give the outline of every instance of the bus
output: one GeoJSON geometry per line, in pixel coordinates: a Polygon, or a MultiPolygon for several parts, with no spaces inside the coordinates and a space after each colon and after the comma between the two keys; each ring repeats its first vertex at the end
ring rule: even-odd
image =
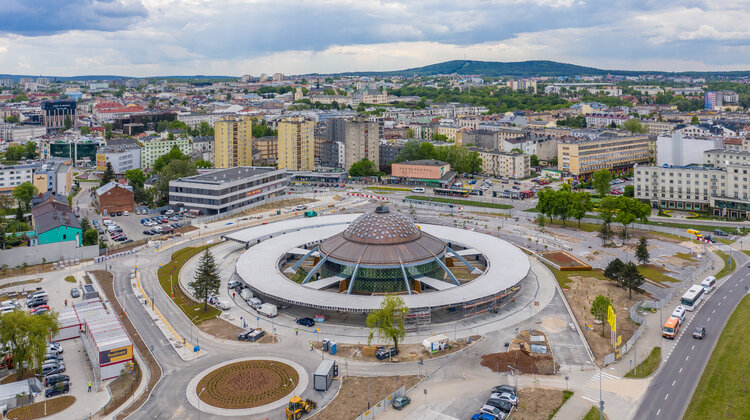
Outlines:
{"type": "Polygon", "coordinates": [[[689,311],[693,311],[698,305],[702,299],[705,292],[705,289],[700,285],[694,285],[681,297],[681,304],[685,309],[689,311]]]}
{"type": "Polygon", "coordinates": [[[434,188],[434,194],[437,195],[447,196],[460,197],[468,197],[470,193],[467,189],[450,189],[434,188]]]}
{"type": "Polygon", "coordinates": [[[662,335],[666,338],[674,339],[679,329],[680,325],[680,319],[674,316],[670,316],[663,327],[662,335]]]}

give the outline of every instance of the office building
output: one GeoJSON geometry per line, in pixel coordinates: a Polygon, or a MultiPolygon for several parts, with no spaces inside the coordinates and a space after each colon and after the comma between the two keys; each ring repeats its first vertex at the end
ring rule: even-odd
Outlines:
{"type": "Polygon", "coordinates": [[[461,141],[456,144],[460,146],[473,147],[484,150],[499,150],[499,137],[497,131],[483,130],[478,129],[464,132],[461,137],[461,141]]]}
{"type": "Polygon", "coordinates": [[[50,192],[59,196],[68,196],[71,191],[73,183],[73,166],[62,160],[52,160],[41,163],[34,171],[32,184],[36,186],[40,194],[50,192]]]}
{"type": "Polygon", "coordinates": [[[46,127],[35,125],[25,125],[5,123],[0,122],[0,141],[18,143],[25,142],[34,138],[42,136],[47,133],[46,127]]]}
{"type": "Polygon", "coordinates": [[[252,166],[252,119],[248,116],[241,116],[239,117],[230,117],[216,122],[214,126],[214,168],[229,168],[241,166],[252,166]]]}
{"type": "Polygon", "coordinates": [[[152,168],[155,160],[171,151],[172,147],[177,146],[182,153],[189,156],[192,152],[192,144],[189,138],[176,137],[170,141],[167,137],[163,138],[153,138],[142,142],[141,151],[141,169],[148,169],[152,168]]]}
{"type": "Polygon", "coordinates": [[[43,141],[40,144],[42,158],[65,158],[73,160],[75,167],[86,166],[92,166],[96,164],[96,154],[99,147],[104,144],[99,139],[84,137],[74,141],[73,140],[43,141]]]}
{"type": "Polygon", "coordinates": [[[49,132],[60,132],[64,130],[66,119],[67,119],[71,126],[75,126],[77,114],[77,103],[73,100],[54,100],[52,101],[44,101],[41,106],[42,110],[42,119],[44,127],[46,127],[49,132]]]}
{"type": "Polygon", "coordinates": [[[218,214],[241,208],[258,206],[267,203],[271,198],[286,196],[288,188],[288,177],[287,170],[264,167],[238,167],[226,169],[220,169],[197,175],[177,179],[169,182],[169,205],[198,210],[203,214],[218,214]]]}
{"type": "Polygon", "coordinates": [[[277,164],[279,168],[284,168],[295,171],[300,170],[312,171],[314,168],[315,147],[314,136],[314,122],[303,117],[289,117],[278,122],[278,153],[277,164]]]}
{"type": "Polygon", "coordinates": [[[378,168],[380,164],[379,151],[379,142],[380,138],[379,131],[380,122],[372,122],[365,118],[359,117],[355,117],[354,119],[346,121],[344,125],[344,134],[345,156],[344,168],[348,171],[353,164],[363,159],[367,159],[373,162],[378,168]]]}
{"type": "Polygon", "coordinates": [[[136,144],[124,144],[120,145],[104,146],[97,151],[96,169],[102,171],[106,170],[107,162],[111,163],[113,169],[116,174],[123,174],[128,170],[136,169],[140,168],[141,162],[141,148],[136,144]]]}
{"type": "Polygon", "coordinates": [[[482,161],[482,173],[488,175],[495,177],[504,177],[516,179],[521,179],[530,176],[530,158],[529,154],[510,153],[495,151],[491,151],[477,150],[482,161]]]}
{"type": "Polygon", "coordinates": [[[658,136],[656,143],[656,159],[657,165],[661,166],[665,165],[684,166],[694,164],[701,164],[704,160],[704,152],[721,147],[722,143],[721,139],[699,138],[692,138],[683,136],[680,132],[676,132],[671,135],[658,136]]]}
{"type": "Polygon", "coordinates": [[[649,139],[647,135],[629,136],[618,136],[610,133],[606,133],[593,138],[583,137],[558,142],[558,169],[570,175],[587,177],[594,172],[600,169],[607,169],[614,170],[631,168],[636,163],[640,164],[649,162],[649,139]]]}

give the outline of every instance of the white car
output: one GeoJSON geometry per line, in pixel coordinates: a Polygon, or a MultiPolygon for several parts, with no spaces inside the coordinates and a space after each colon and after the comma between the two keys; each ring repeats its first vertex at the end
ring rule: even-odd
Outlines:
{"type": "Polygon", "coordinates": [[[519,403],[517,397],[509,393],[505,392],[503,393],[493,393],[490,398],[491,399],[496,399],[509,402],[515,406],[519,403]]]}
{"type": "Polygon", "coordinates": [[[47,353],[49,354],[53,354],[57,355],[63,353],[63,350],[60,344],[56,343],[47,343],[47,353]]]}
{"type": "Polygon", "coordinates": [[[296,211],[306,210],[307,208],[307,206],[303,204],[299,204],[301,205],[297,205],[295,208],[296,211]]]}
{"type": "Polygon", "coordinates": [[[124,211],[123,214],[123,216],[129,216],[129,212],[128,211],[124,211]]]}

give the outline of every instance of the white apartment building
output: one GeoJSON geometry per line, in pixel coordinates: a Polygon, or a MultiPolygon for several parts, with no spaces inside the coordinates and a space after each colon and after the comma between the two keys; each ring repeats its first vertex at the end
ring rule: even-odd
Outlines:
{"type": "Polygon", "coordinates": [[[671,135],[665,135],[657,137],[656,146],[656,161],[659,166],[668,165],[682,166],[694,164],[701,164],[704,160],[704,152],[715,149],[722,146],[722,139],[704,138],[697,138],[687,137],[678,132],[676,132],[671,135]]]}
{"type": "Polygon", "coordinates": [[[0,193],[9,193],[17,186],[26,182],[33,183],[33,175],[40,165],[38,164],[22,164],[18,165],[0,165],[0,193]]]}
{"type": "Polygon", "coordinates": [[[493,151],[477,150],[482,161],[482,173],[495,177],[506,177],[516,179],[521,179],[530,176],[530,156],[526,154],[515,154],[493,151]]]}

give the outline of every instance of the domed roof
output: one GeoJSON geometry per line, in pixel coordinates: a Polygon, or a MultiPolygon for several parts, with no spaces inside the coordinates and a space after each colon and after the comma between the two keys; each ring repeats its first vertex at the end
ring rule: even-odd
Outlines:
{"type": "Polygon", "coordinates": [[[421,236],[421,232],[410,219],[399,213],[391,213],[388,208],[384,206],[380,206],[373,212],[369,212],[362,215],[355,219],[343,233],[344,238],[351,241],[368,244],[395,244],[413,241],[417,239],[421,236]]]}
{"type": "Polygon", "coordinates": [[[353,221],[345,231],[324,240],[319,247],[319,252],[330,260],[345,264],[359,264],[365,266],[383,266],[396,267],[406,264],[413,264],[430,261],[442,256],[446,249],[446,244],[438,238],[421,231],[408,217],[396,212],[391,213],[386,206],[380,206],[373,212],[365,213],[353,221]]]}

